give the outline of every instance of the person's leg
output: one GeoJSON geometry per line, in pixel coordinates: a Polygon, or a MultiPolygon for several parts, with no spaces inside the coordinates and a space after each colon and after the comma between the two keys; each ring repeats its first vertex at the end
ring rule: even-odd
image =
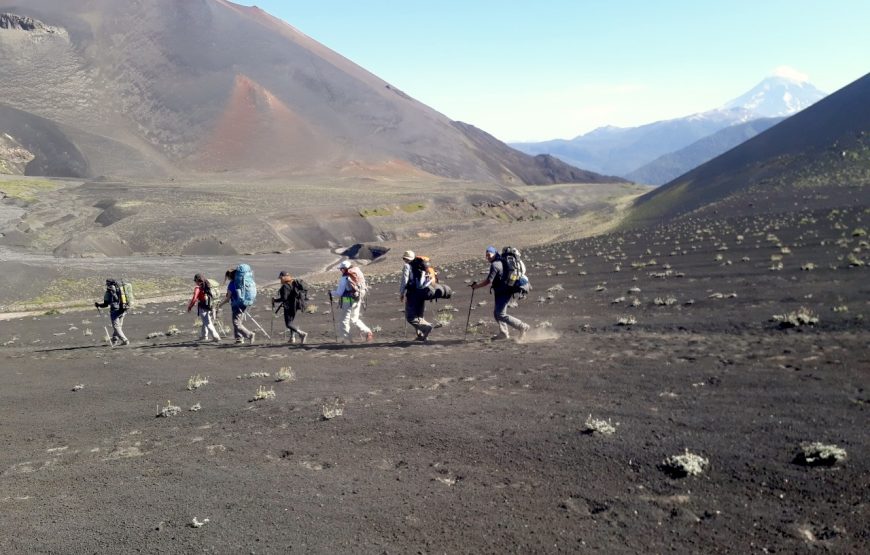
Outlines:
{"type": "Polygon", "coordinates": [[[349,341],[351,338],[351,325],[353,317],[352,311],[353,305],[343,301],[341,308],[340,338],[345,341],[349,341]]]}
{"type": "Polygon", "coordinates": [[[296,334],[301,335],[305,334],[295,325],[295,319],[296,313],[293,311],[285,309],[284,314],[285,325],[287,329],[296,334]]]}
{"type": "Polygon", "coordinates": [[[360,315],[362,306],[362,302],[354,302],[351,306],[350,311],[351,317],[350,319],[351,323],[359,329],[361,333],[368,335],[371,334],[371,330],[361,319],[360,315]]]}
{"type": "Polygon", "coordinates": [[[247,307],[240,307],[240,315],[239,322],[238,326],[240,334],[246,339],[251,339],[254,337],[254,333],[245,327],[243,323],[246,313],[247,307]]]}
{"type": "Polygon", "coordinates": [[[198,314],[201,320],[201,326],[199,340],[208,340],[210,331],[209,326],[207,312],[200,308],[198,310],[198,314]]]}
{"type": "Polygon", "coordinates": [[[507,336],[509,335],[508,330],[508,326],[520,331],[528,330],[529,326],[517,318],[507,314],[507,308],[511,298],[510,294],[503,296],[496,296],[495,301],[494,316],[499,324],[500,332],[507,336]]]}
{"type": "Polygon", "coordinates": [[[113,330],[113,339],[120,343],[125,344],[129,342],[123,331],[123,321],[126,313],[122,311],[110,313],[113,330]]]}
{"type": "Polygon", "coordinates": [[[426,300],[425,295],[416,292],[406,297],[406,319],[416,330],[418,338],[425,339],[432,330],[433,326],[424,319],[425,307],[426,300]]]}
{"type": "Polygon", "coordinates": [[[209,332],[210,332],[214,341],[220,341],[220,336],[214,324],[214,316],[211,310],[201,310],[201,316],[203,323],[204,330],[203,333],[203,338],[208,339],[209,332]]]}

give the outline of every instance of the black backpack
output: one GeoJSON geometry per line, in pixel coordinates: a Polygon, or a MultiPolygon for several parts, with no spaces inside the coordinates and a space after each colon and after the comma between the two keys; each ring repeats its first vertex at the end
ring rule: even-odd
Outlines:
{"type": "Polygon", "coordinates": [[[295,308],[298,312],[306,308],[308,300],[308,287],[306,283],[300,279],[293,279],[293,287],[296,293],[295,298],[295,308]]]}
{"type": "Polygon", "coordinates": [[[519,250],[513,247],[507,246],[502,251],[500,258],[503,266],[502,287],[514,294],[518,294],[523,298],[529,293],[531,286],[526,274],[526,268],[519,250]]]}

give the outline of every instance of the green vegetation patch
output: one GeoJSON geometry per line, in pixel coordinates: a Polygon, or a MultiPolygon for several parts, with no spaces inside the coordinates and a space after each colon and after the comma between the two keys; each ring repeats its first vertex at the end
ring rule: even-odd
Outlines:
{"type": "Polygon", "coordinates": [[[375,217],[383,217],[392,215],[392,211],[387,208],[379,207],[377,208],[365,209],[361,209],[359,212],[360,216],[364,218],[375,217]]]}
{"type": "Polygon", "coordinates": [[[8,197],[24,201],[29,203],[37,200],[39,193],[44,192],[51,191],[59,187],[56,183],[46,180],[32,180],[16,179],[14,180],[0,180],[0,192],[4,193],[8,197]]]}
{"type": "MultiPolygon", "coordinates": [[[[102,300],[104,292],[104,278],[90,277],[86,278],[60,278],[52,280],[37,297],[10,305],[16,309],[29,310],[60,305],[79,305],[84,306],[96,300],[102,300]]],[[[136,303],[146,300],[150,297],[157,297],[179,293],[189,288],[189,282],[179,277],[170,278],[143,278],[129,281],[133,287],[136,303]]]]}
{"type": "Polygon", "coordinates": [[[406,204],[401,206],[401,210],[407,213],[414,213],[425,209],[426,207],[425,203],[419,202],[415,203],[406,204]]]}

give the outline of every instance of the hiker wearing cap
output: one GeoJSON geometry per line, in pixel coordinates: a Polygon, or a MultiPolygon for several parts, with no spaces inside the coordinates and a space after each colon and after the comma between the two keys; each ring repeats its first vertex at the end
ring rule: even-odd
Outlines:
{"type": "Polygon", "coordinates": [[[491,339],[496,340],[509,339],[509,327],[518,330],[521,336],[531,327],[514,316],[507,315],[507,308],[515,291],[506,284],[504,265],[495,247],[489,246],[486,250],[485,255],[486,261],[490,263],[490,268],[487,278],[480,283],[474,282],[469,286],[473,289],[477,289],[491,285],[491,289],[494,296],[494,317],[498,324],[500,330],[498,334],[491,339]]]}
{"type": "Polygon", "coordinates": [[[127,311],[128,303],[125,299],[122,287],[115,279],[106,279],[106,289],[102,303],[96,301],[94,304],[98,309],[108,307],[110,311],[110,318],[113,331],[110,341],[112,346],[124,346],[129,344],[129,340],[123,333],[123,324],[125,315],[127,311]]]}
{"type": "Polygon", "coordinates": [[[403,254],[402,259],[404,263],[400,285],[400,301],[405,302],[405,313],[406,321],[413,326],[416,332],[416,340],[425,342],[434,327],[424,319],[425,305],[427,298],[424,290],[414,283],[411,263],[417,258],[413,251],[408,250],[403,254]]]}
{"type": "Polygon", "coordinates": [[[255,334],[244,326],[242,322],[246,315],[247,306],[240,302],[237,292],[236,277],[237,269],[230,268],[225,273],[225,282],[227,282],[227,288],[226,295],[217,306],[218,309],[229,301],[232,312],[232,321],[234,332],[234,336],[236,344],[244,344],[246,338],[252,345],[255,341],[255,334]]]}
{"type": "Polygon", "coordinates": [[[214,322],[213,302],[214,298],[207,282],[200,273],[194,275],[195,289],[186,311],[190,312],[195,304],[197,307],[197,313],[201,320],[201,328],[199,340],[203,341],[210,341],[209,334],[212,336],[211,340],[215,342],[220,342],[220,337],[215,327],[214,322]]]}
{"type": "Polygon", "coordinates": [[[360,319],[360,313],[366,296],[366,285],[364,276],[360,268],[353,266],[349,259],[340,263],[338,267],[342,274],[336,289],[329,293],[331,303],[333,298],[338,299],[338,304],[341,311],[341,340],[346,341],[351,341],[351,325],[357,327],[367,342],[373,341],[373,334],[370,328],[360,319]]]}
{"type": "Polygon", "coordinates": [[[274,311],[276,304],[280,303],[279,310],[283,307],[285,326],[291,332],[289,343],[295,343],[297,334],[299,336],[300,344],[304,346],[308,334],[295,326],[294,321],[298,311],[304,309],[307,298],[307,289],[302,281],[298,279],[294,279],[288,272],[281,271],[278,276],[281,283],[281,286],[278,292],[278,297],[272,299],[272,306],[274,311]]]}

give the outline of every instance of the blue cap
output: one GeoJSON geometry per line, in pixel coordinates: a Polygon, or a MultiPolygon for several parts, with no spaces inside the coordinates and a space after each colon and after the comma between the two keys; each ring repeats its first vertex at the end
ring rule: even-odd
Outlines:
{"type": "Polygon", "coordinates": [[[497,249],[493,246],[488,246],[486,249],[486,253],[489,254],[497,254],[497,249]]]}

